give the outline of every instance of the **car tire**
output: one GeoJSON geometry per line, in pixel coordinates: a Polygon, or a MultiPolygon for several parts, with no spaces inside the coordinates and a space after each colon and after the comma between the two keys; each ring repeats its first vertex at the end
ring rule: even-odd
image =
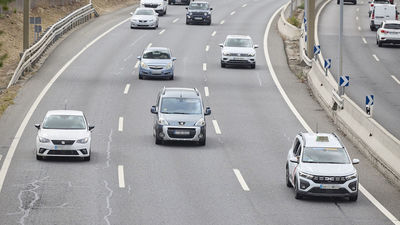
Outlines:
{"type": "Polygon", "coordinates": [[[354,1],[353,4],[356,5],[357,5],[357,1],[354,1]]]}
{"type": "Polygon", "coordinates": [[[357,202],[358,196],[358,192],[357,194],[349,197],[349,201],[355,202],[356,200],[357,202]]]}
{"type": "Polygon", "coordinates": [[[226,64],[223,62],[221,62],[221,67],[224,68],[226,67],[226,64]]]}
{"type": "Polygon", "coordinates": [[[289,178],[289,174],[288,165],[286,165],[286,186],[290,188],[293,187],[293,186],[290,181],[289,178]]]}
{"type": "Polygon", "coordinates": [[[256,64],[255,63],[251,65],[251,69],[255,69],[256,68],[256,64]]]}
{"type": "Polygon", "coordinates": [[[294,180],[295,186],[294,187],[295,195],[295,199],[302,199],[302,195],[299,193],[298,188],[297,178],[296,177],[294,178],[295,182],[294,180]]]}
{"type": "Polygon", "coordinates": [[[169,80],[174,80],[174,75],[173,75],[169,77],[169,80]]]}
{"type": "Polygon", "coordinates": [[[370,30],[373,31],[375,31],[375,26],[370,26],[370,30]]]}
{"type": "Polygon", "coordinates": [[[207,25],[211,25],[211,19],[207,24],[207,25]]]}
{"type": "Polygon", "coordinates": [[[187,20],[186,19],[186,24],[189,25],[191,23],[187,20]]]}
{"type": "Polygon", "coordinates": [[[143,75],[138,74],[140,75],[138,76],[141,81],[144,77],[143,76],[143,75]]]}
{"type": "Polygon", "coordinates": [[[383,43],[380,41],[378,41],[378,46],[381,47],[383,46],[383,43]]]}
{"type": "Polygon", "coordinates": [[[43,156],[36,155],[36,159],[39,160],[43,160],[44,159],[43,156]]]}
{"type": "Polygon", "coordinates": [[[155,144],[158,145],[159,145],[163,144],[163,140],[159,139],[156,137],[155,140],[155,144]]]}
{"type": "Polygon", "coordinates": [[[204,138],[199,140],[198,143],[199,146],[205,146],[206,144],[206,137],[204,137],[204,138]]]}
{"type": "Polygon", "coordinates": [[[340,4],[340,0],[337,0],[337,4],[340,4]]]}
{"type": "Polygon", "coordinates": [[[90,161],[90,157],[91,159],[90,155],[88,156],[83,158],[84,161],[90,161]]]}

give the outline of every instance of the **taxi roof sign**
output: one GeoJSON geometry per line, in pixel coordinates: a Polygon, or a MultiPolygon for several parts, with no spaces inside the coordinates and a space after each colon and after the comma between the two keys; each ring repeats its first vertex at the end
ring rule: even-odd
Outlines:
{"type": "Polygon", "coordinates": [[[329,140],[328,136],[317,136],[316,141],[319,142],[329,142],[329,140]]]}

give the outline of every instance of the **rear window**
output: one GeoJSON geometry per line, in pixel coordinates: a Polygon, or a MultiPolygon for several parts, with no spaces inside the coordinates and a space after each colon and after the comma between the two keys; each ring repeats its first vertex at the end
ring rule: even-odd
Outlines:
{"type": "Polygon", "coordinates": [[[400,29],[400,24],[386,24],[385,23],[384,28],[389,29],[400,29]]]}

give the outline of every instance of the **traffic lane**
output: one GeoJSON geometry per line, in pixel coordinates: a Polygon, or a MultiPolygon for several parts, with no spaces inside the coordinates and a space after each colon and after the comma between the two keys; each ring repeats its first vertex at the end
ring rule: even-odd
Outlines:
{"type": "MultiPolygon", "coordinates": [[[[397,97],[400,93],[397,83],[392,79],[392,68],[381,61],[377,61],[374,57],[375,53],[374,50],[375,46],[366,47],[359,35],[355,34],[348,35],[345,31],[343,54],[343,73],[350,75],[350,87],[346,88],[346,92],[361,108],[365,109],[365,96],[373,94],[376,98],[374,112],[374,118],[383,126],[396,137],[400,137],[400,131],[398,128],[400,124],[397,119],[400,103],[397,97]]],[[[331,22],[333,18],[338,17],[335,12],[337,12],[336,5],[331,3],[327,6],[321,19],[319,36],[323,52],[325,58],[332,58],[333,64],[332,70],[333,74],[338,74],[338,67],[336,66],[339,59],[336,52],[337,48],[337,33],[331,31],[336,29],[337,24],[331,22]]],[[[357,30],[356,25],[352,30],[357,30]]],[[[371,44],[368,38],[368,46],[371,44]]],[[[352,16],[345,18],[354,18],[352,16]]]]}

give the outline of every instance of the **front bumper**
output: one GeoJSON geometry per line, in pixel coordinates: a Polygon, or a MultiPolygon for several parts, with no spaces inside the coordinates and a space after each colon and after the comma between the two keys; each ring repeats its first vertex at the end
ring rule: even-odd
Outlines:
{"type": "Polygon", "coordinates": [[[206,15],[208,16],[202,15],[187,15],[186,18],[187,21],[193,23],[210,23],[211,21],[211,15],[206,15]]]}
{"type": "Polygon", "coordinates": [[[149,77],[158,78],[167,77],[171,77],[174,75],[173,68],[167,69],[154,69],[148,68],[150,69],[145,69],[141,67],[139,69],[139,75],[149,77]]]}
{"type": "Polygon", "coordinates": [[[132,20],[130,24],[131,28],[147,28],[145,27],[151,28],[155,28],[157,26],[157,22],[156,21],[148,22],[149,21],[143,22],[138,21],[136,22],[132,22],[132,20]]]}
{"type": "Polygon", "coordinates": [[[89,143],[83,144],[75,143],[71,145],[55,145],[51,142],[47,143],[42,143],[38,141],[37,140],[36,147],[36,153],[38,156],[47,157],[45,156],[54,157],[86,157],[90,156],[90,152],[91,150],[90,145],[90,141],[87,142],[89,143]]]}
{"type": "Polygon", "coordinates": [[[166,141],[200,141],[200,140],[205,138],[206,134],[206,126],[199,127],[195,126],[188,127],[178,126],[161,125],[157,124],[155,130],[156,134],[156,138],[166,141]]]}
{"type": "Polygon", "coordinates": [[[341,184],[339,183],[316,183],[312,180],[301,177],[298,181],[299,183],[298,190],[300,194],[310,196],[318,196],[341,197],[347,197],[354,196],[358,194],[358,181],[356,178],[345,182],[341,184]]]}
{"type": "Polygon", "coordinates": [[[248,56],[228,56],[222,55],[221,62],[230,65],[255,65],[256,61],[256,57],[254,56],[250,57],[248,56]]]}

